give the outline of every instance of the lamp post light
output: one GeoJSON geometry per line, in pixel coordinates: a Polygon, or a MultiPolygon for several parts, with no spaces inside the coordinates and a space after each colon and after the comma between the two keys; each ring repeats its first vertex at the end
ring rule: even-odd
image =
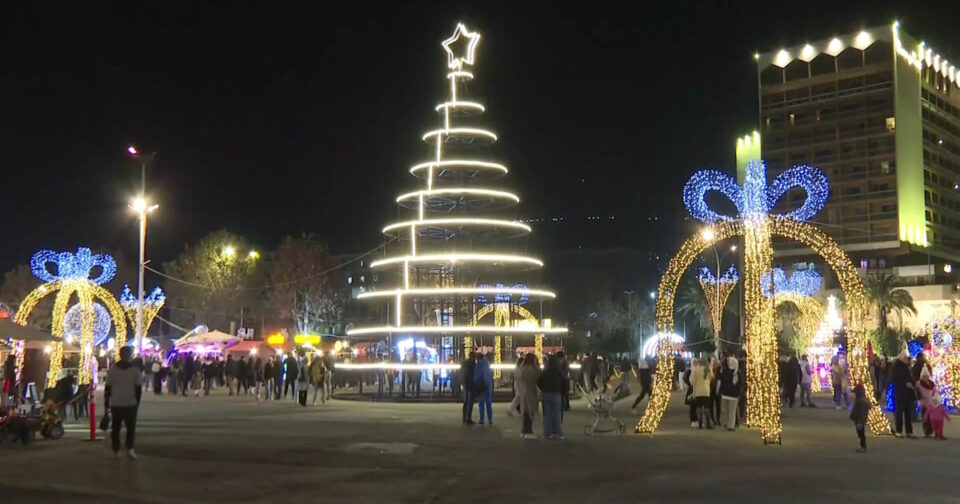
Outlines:
{"type": "Polygon", "coordinates": [[[136,328],[137,350],[138,354],[142,352],[143,332],[144,277],[145,261],[145,243],[147,219],[147,214],[158,208],[158,205],[149,205],[143,196],[138,196],[132,200],[129,206],[132,210],[138,214],[139,220],[139,257],[138,280],[138,298],[136,328]]]}
{"type": "Polygon", "coordinates": [[[145,180],[146,163],[155,159],[156,152],[144,157],[135,146],[129,145],[126,150],[128,154],[140,163],[141,171],[141,189],[139,195],[133,199],[129,207],[137,213],[140,221],[139,234],[139,257],[138,280],[138,299],[136,333],[137,345],[137,354],[142,353],[143,330],[144,277],[145,261],[145,243],[147,214],[156,209],[159,205],[150,205],[146,199],[145,180]]]}

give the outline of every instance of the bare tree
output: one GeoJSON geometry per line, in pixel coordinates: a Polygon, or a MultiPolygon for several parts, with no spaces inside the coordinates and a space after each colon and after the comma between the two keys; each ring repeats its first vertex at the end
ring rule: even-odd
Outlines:
{"type": "Polygon", "coordinates": [[[287,237],[277,250],[273,253],[268,298],[275,312],[281,319],[293,322],[298,332],[302,334],[321,332],[322,327],[333,323],[342,317],[346,291],[342,273],[333,269],[327,249],[308,234],[297,238],[287,237]]]}

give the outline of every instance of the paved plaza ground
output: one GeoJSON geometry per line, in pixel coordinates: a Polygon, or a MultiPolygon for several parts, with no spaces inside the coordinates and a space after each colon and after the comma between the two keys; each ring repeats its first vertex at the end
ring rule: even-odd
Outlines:
{"type": "MultiPolygon", "coordinates": [[[[84,442],[85,424],[69,423],[67,435],[60,441],[41,440],[30,446],[0,446],[0,501],[13,503],[66,502],[285,502],[415,503],[630,502],[826,502],[960,502],[960,421],[948,425],[946,442],[869,437],[869,454],[855,454],[856,435],[846,413],[829,408],[826,396],[820,396],[821,409],[789,409],[784,415],[784,445],[763,447],[756,431],[691,430],[678,394],[656,436],[607,434],[586,438],[582,428],[592,417],[581,401],[565,419],[566,441],[520,440],[518,419],[505,416],[506,404],[495,404],[495,426],[461,426],[458,404],[411,404],[334,401],[324,406],[304,409],[289,402],[266,403],[218,394],[204,399],[147,395],[140,412],[136,461],[111,458],[107,442],[84,442]]],[[[621,401],[617,414],[632,426],[636,418],[621,401]]]]}

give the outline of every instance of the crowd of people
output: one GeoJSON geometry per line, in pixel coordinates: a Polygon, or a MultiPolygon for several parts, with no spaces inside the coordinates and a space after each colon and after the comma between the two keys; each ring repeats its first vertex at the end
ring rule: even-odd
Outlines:
{"type": "Polygon", "coordinates": [[[178,356],[170,360],[167,366],[159,356],[140,366],[146,375],[146,382],[151,384],[155,395],[162,395],[165,389],[169,394],[208,396],[213,389],[226,388],[228,395],[247,396],[252,395],[257,400],[271,401],[289,397],[305,405],[304,397],[312,395],[311,404],[316,405],[318,400],[323,403],[330,399],[333,389],[333,363],[331,357],[309,353],[301,356],[294,352],[284,356],[278,354],[265,358],[241,355],[237,360],[232,354],[225,357],[199,357],[189,354],[178,356]]]}

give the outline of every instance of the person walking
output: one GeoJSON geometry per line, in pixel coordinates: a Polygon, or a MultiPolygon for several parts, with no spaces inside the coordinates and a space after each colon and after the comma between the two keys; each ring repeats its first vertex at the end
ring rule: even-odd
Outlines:
{"type": "Polygon", "coordinates": [[[212,361],[208,361],[204,366],[203,373],[203,392],[204,396],[208,396],[213,385],[217,377],[217,368],[216,363],[212,361]]]}
{"type": "Polygon", "coordinates": [[[322,389],[324,403],[331,400],[333,391],[333,386],[334,370],[336,365],[334,356],[333,356],[332,352],[327,352],[322,356],[324,373],[323,390],[322,389]]]}
{"type": "Polygon", "coordinates": [[[648,363],[644,357],[640,357],[638,360],[637,372],[640,389],[639,393],[630,410],[635,414],[637,413],[637,407],[644,398],[651,395],[652,387],[652,375],[648,363]]]}
{"type": "Polygon", "coordinates": [[[474,381],[476,382],[479,414],[479,424],[484,425],[485,421],[485,417],[484,413],[486,413],[486,419],[490,425],[493,425],[492,409],[493,374],[489,363],[485,355],[478,352],[476,367],[474,373],[474,381]]]}
{"type": "Polygon", "coordinates": [[[904,350],[893,364],[892,375],[892,380],[894,387],[895,425],[894,435],[898,437],[902,436],[905,430],[907,438],[914,439],[912,423],[913,407],[916,400],[916,384],[913,379],[909,365],[910,355],[904,350]]]}
{"type": "Polygon", "coordinates": [[[260,390],[264,383],[264,372],[263,363],[260,357],[257,357],[253,363],[251,371],[252,381],[255,393],[255,399],[260,402],[260,390]]]}
{"type": "Polygon", "coordinates": [[[249,365],[245,358],[242,354],[237,365],[237,394],[239,397],[241,388],[242,387],[244,391],[244,395],[247,395],[249,390],[249,365]]]}
{"type": "Polygon", "coordinates": [[[270,401],[274,393],[274,382],[275,384],[273,357],[267,359],[263,369],[263,375],[265,384],[264,389],[264,401],[270,401]]]}
{"type": "Polygon", "coordinates": [[[722,367],[719,360],[715,357],[711,356],[709,361],[711,371],[710,394],[710,412],[712,421],[716,425],[721,425],[721,405],[720,382],[722,367]]]}
{"type": "Polygon", "coordinates": [[[120,361],[113,365],[108,371],[105,385],[104,396],[105,407],[109,409],[112,417],[111,434],[112,449],[116,457],[120,457],[120,429],[125,426],[126,430],[125,447],[129,458],[133,459],[137,458],[134,448],[137,413],[142,394],[143,377],[139,368],[132,363],[133,347],[125,346],[120,349],[120,361]]]}
{"type": "Polygon", "coordinates": [[[150,367],[151,371],[153,388],[155,395],[162,395],[162,376],[161,371],[162,367],[158,359],[154,359],[150,367]]]}
{"type": "Polygon", "coordinates": [[[285,374],[285,381],[283,389],[283,397],[286,398],[289,389],[293,400],[296,404],[297,398],[296,392],[296,387],[299,371],[299,365],[295,353],[291,351],[291,354],[283,361],[285,374]]]}
{"type": "Polygon", "coordinates": [[[543,437],[550,439],[565,439],[562,429],[562,398],[563,392],[567,387],[564,380],[559,360],[556,356],[548,356],[545,368],[538,378],[537,384],[542,396],[543,424],[543,437]]]}
{"type": "Polygon", "coordinates": [[[845,381],[846,381],[845,373],[843,367],[840,363],[840,357],[834,356],[831,362],[831,382],[833,390],[835,408],[840,411],[841,407],[840,402],[841,397],[844,399],[845,407],[849,408],[849,397],[846,391],[845,381]]]}
{"type": "Polygon", "coordinates": [[[866,445],[865,426],[870,408],[870,405],[866,398],[865,389],[863,383],[858,383],[854,389],[854,404],[849,418],[854,422],[859,440],[859,446],[856,452],[866,453],[866,445]]]}
{"type": "Polygon", "coordinates": [[[702,362],[699,358],[695,358],[692,364],[689,379],[693,393],[697,411],[697,420],[698,428],[703,429],[705,423],[707,429],[712,429],[712,422],[710,416],[710,393],[711,371],[709,365],[702,362]]]}
{"type": "Polygon", "coordinates": [[[15,357],[13,353],[9,353],[6,358],[3,365],[2,382],[2,398],[0,398],[0,406],[7,406],[11,396],[17,395],[15,392],[17,388],[16,383],[16,370],[15,357]]]}
{"type": "Polygon", "coordinates": [[[315,356],[310,363],[309,369],[310,379],[310,385],[313,391],[312,398],[312,405],[316,406],[318,394],[320,395],[321,404],[325,404],[326,401],[323,392],[325,380],[326,368],[322,358],[315,356]]]}
{"type": "Polygon", "coordinates": [[[232,355],[228,355],[224,368],[226,379],[226,385],[228,389],[228,395],[234,395],[235,379],[237,372],[237,361],[234,360],[232,355]]]}
{"type": "MultiPolygon", "coordinates": [[[[565,383],[562,394],[562,411],[570,411],[570,406],[569,396],[570,388],[570,366],[565,356],[565,354],[562,350],[555,353],[560,365],[560,371],[565,383]]],[[[562,421],[562,414],[561,419],[562,421]]]]}
{"type": "Polygon", "coordinates": [[[522,419],[521,437],[524,439],[536,439],[536,435],[533,432],[532,426],[533,420],[536,416],[538,408],[537,393],[537,385],[539,373],[535,355],[529,352],[525,357],[516,381],[516,392],[519,399],[519,403],[522,419]]]}
{"type": "Polygon", "coordinates": [[[739,382],[740,377],[739,372],[739,365],[738,361],[734,355],[730,353],[727,357],[721,368],[720,386],[721,402],[721,424],[729,431],[734,431],[737,424],[738,405],[740,394],[741,386],[739,382]]]}
{"type": "Polygon", "coordinates": [[[938,391],[934,390],[932,397],[924,416],[924,421],[930,423],[934,435],[937,440],[947,440],[943,433],[944,420],[950,420],[950,416],[948,415],[941,396],[938,391]]]}
{"type": "MultiPolygon", "coordinates": [[[[472,419],[475,396],[475,386],[474,375],[476,367],[475,358],[472,353],[461,363],[460,372],[462,379],[463,396],[462,419],[463,424],[470,425],[474,424],[472,419]]],[[[391,376],[390,382],[392,385],[393,381],[391,376]]]]}
{"type": "Polygon", "coordinates": [[[174,358],[169,365],[167,376],[167,383],[168,393],[175,396],[179,392],[178,381],[180,374],[180,361],[178,358],[174,358]]]}
{"type": "Polygon", "coordinates": [[[307,398],[310,386],[310,373],[309,364],[307,361],[307,357],[298,358],[298,375],[296,391],[296,400],[302,408],[307,406],[307,398]]]}
{"type": "Polygon", "coordinates": [[[816,407],[812,402],[811,390],[812,384],[812,377],[813,371],[809,362],[807,355],[803,355],[800,364],[801,377],[800,382],[800,406],[803,407],[816,407]]]}
{"type": "Polygon", "coordinates": [[[284,365],[280,355],[274,355],[274,388],[273,392],[275,400],[280,400],[284,385],[284,365]]]}
{"type": "Polygon", "coordinates": [[[792,409],[796,401],[796,392],[802,377],[801,367],[796,356],[792,355],[784,365],[784,402],[792,409]]]}

